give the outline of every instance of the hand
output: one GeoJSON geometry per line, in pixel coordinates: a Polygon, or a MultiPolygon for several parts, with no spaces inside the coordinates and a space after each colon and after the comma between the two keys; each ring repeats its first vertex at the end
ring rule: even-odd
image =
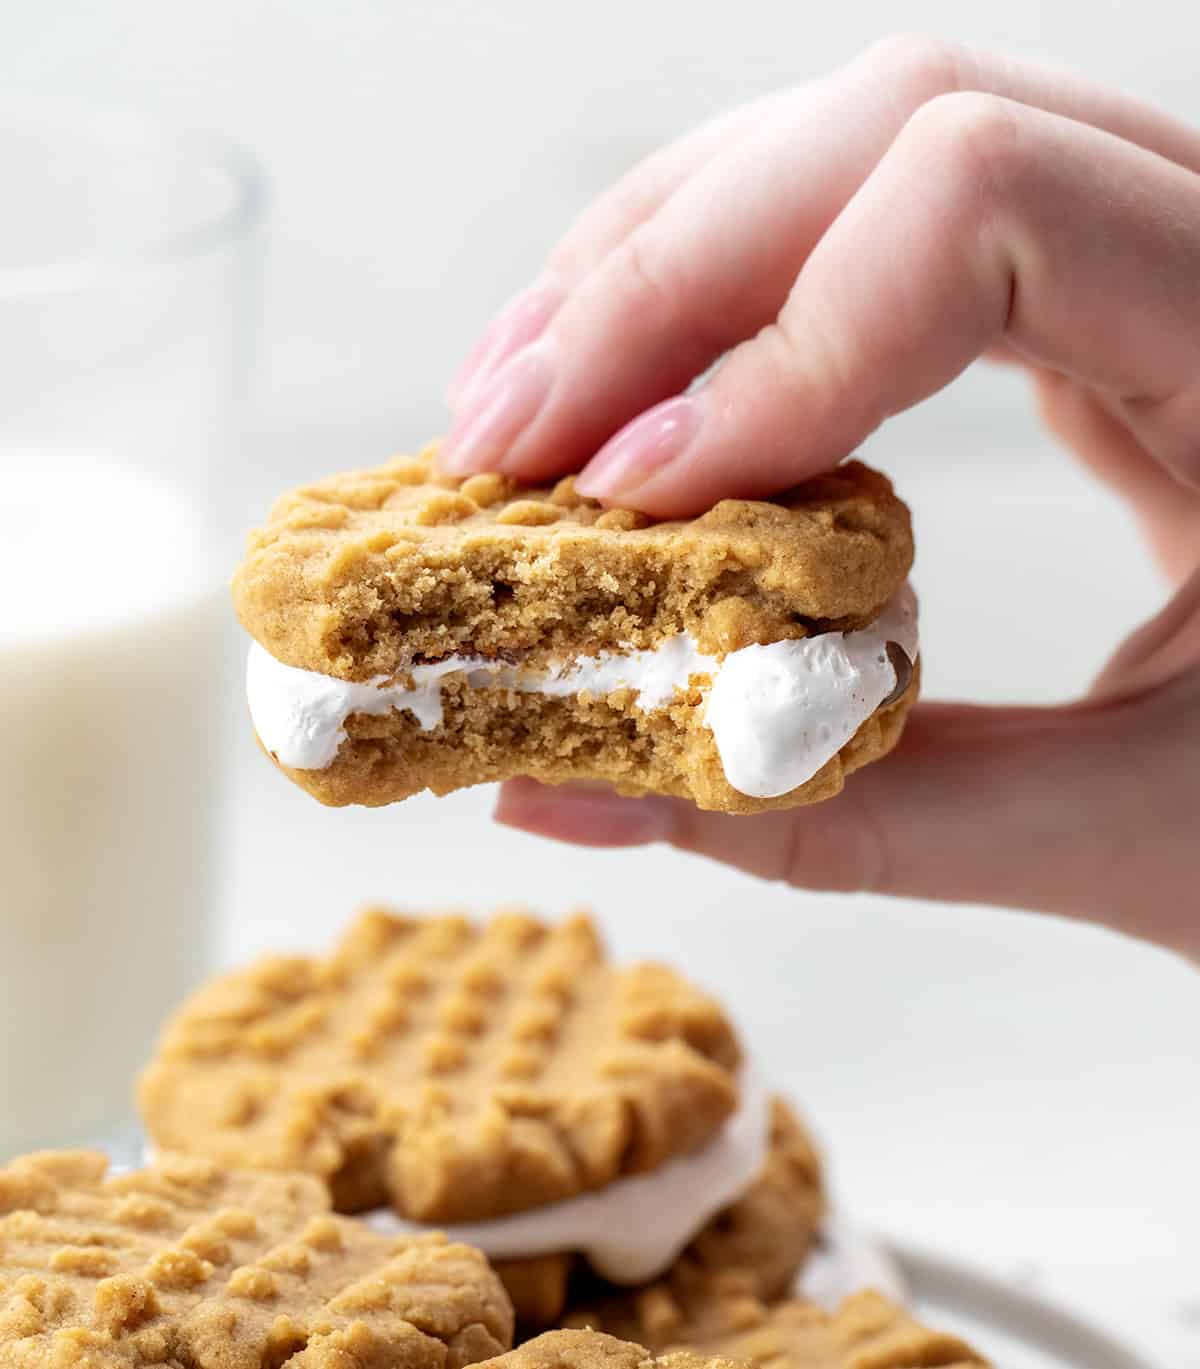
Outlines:
{"type": "Polygon", "coordinates": [[[846,457],[888,416],[934,394],[980,355],[1003,354],[1031,370],[1049,425],[1132,503],[1168,573],[1182,586],[1173,603],[1121,647],[1085,700],[1061,710],[920,705],[894,757],[855,776],[843,795],[823,806],[734,819],[661,798],[626,800],[592,789],[543,790],[524,782],[505,787],[497,816],[514,825],[589,844],[673,843],[797,885],[995,903],[1087,917],[1200,954],[1200,862],[1194,852],[1200,785],[1200,135],[1135,102],[1059,75],[919,39],[892,39],[829,78],[734,112],[652,157],[586,212],[551,255],[546,275],[498,318],[466,364],[451,394],[456,416],[442,458],[451,471],[498,469],[535,481],[580,468],[579,489],[605,501],[665,516],[692,514],[723,497],[770,495],[846,457]],[[716,372],[684,395],[690,381],[726,352],[716,372]]]}

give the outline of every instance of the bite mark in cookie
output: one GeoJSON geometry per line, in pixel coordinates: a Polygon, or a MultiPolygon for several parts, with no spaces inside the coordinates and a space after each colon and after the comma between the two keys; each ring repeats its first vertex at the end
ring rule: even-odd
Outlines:
{"type": "Polygon", "coordinates": [[[427,457],[313,485],[281,501],[234,579],[239,613],[256,640],[248,676],[252,713],[262,743],[287,773],[325,802],[381,804],[427,788],[437,792],[523,773],[548,782],[602,779],[627,792],[663,792],[691,797],[702,806],[740,812],[829,797],[851,770],[891,748],[915,693],[915,601],[903,583],[913,555],[908,515],[885,478],[854,462],[773,502],[727,501],[694,521],[662,523],[608,512],[575,494],[569,480],[551,489],[520,492],[499,477],[474,477],[453,493],[439,486],[427,457]]]}

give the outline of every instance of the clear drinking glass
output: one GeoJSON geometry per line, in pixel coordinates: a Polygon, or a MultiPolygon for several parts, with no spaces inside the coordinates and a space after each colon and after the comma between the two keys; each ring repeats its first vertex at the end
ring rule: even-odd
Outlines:
{"type": "Polygon", "coordinates": [[[131,1134],[132,1086],[165,1014],[206,969],[213,932],[214,817],[219,785],[228,613],[224,589],[232,534],[220,501],[237,447],[250,354],[257,235],[264,200],[258,174],[248,157],[216,140],[169,131],[132,117],[0,108],[0,571],[0,1080],[0,1157],[34,1147],[83,1143],[118,1144],[131,1134]]]}

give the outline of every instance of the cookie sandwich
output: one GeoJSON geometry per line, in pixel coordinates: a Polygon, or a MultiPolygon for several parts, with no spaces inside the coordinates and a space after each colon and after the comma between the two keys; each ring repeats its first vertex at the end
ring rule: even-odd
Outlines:
{"type": "Polygon", "coordinates": [[[498,1354],[512,1345],[513,1315],[508,1297],[481,1253],[434,1235],[410,1239],[384,1236],[351,1219],[331,1215],[326,1189],[310,1175],[235,1171],[195,1158],[168,1157],[139,1172],[109,1175],[105,1156],[78,1151],[34,1154],[0,1168],[0,1369],[263,1369],[344,1369],[348,1366],[403,1365],[408,1369],[455,1369],[498,1354]]]}
{"type": "Polygon", "coordinates": [[[692,798],[702,808],[744,813],[822,800],[839,792],[848,773],[885,755],[897,741],[918,688],[917,604],[905,581],[914,555],[909,514],[884,476],[854,461],[770,501],[726,500],[692,520],[656,521],[628,510],[608,510],[578,494],[570,477],[550,487],[519,487],[494,472],[461,479],[438,475],[432,448],[420,456],[318,482],[282,497],[251,542],[233,583],[237,611],[253,640],[246,677],[251,715],[261,744],[287,775],[326,804],[382,805],[427,789],[439,795],[469,785],[526,775],[547,783],[602,780],[629,794],[655,792],[692,798]]]}
{"type": "Polygon", "coordinates": [[[485,1252],[499,1271],[525,1325],[551,1325],[569,1303],[575,1280],[627,1287],[647,1284],[676,1267],[740,1269],[763,1297],[784,1291],[817,1238],[824,1203],[817,1157],[800,1123],[746,1063],[734,1028],[718,1004],[675,972],[658,964],[618,968],[607,961],[591,922],[582,916],[551,926],[522,914],[501,915],[480,927],[461,917],[417,918],[367,911],[328,957],[272,957],[201,987],[169,1024],[138,1088],[142,1117],[155,1147],[207,1155],[222,1164],[308,1173],[321,1181],[338,1211],[363,1214],[378,1230],[412,1236],[434,1227],[485,1252]]]}

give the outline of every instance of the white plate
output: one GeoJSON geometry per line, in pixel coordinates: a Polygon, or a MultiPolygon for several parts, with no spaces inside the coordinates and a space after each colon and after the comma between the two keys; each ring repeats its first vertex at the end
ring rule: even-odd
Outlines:
{"type": "Polygon", "coordinates": [[[890,1252],[910,1289],[912,1306],[927,1323],[961,1334],[1000,1369],[1162,1369],[1102,1329],[1049,1300],[1017,1290],[998,1279],[905,1244],[892,1245],[890,1252]]]}
{"type": "Polygon", "coordinates": [[[1044,1298],[1014,1289],[1000,1280],[901,1242],[885,1242],[869,1235],[839,1213],[829,1220],[823,1246],[809,1261],[795,1290],[832,1310],[848,1293],[870,1286],[907,1305],[929,1325],[959,1334],[993,1362],[997,1369],[1162,1369],[1093,1324],[1044,1298]]]}

